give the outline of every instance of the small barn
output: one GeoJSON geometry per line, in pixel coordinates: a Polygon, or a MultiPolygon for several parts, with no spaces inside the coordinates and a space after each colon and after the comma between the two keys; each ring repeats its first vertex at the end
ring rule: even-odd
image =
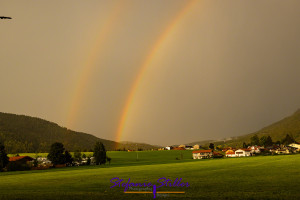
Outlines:
{"type": "Polygon", "coordinates": [[[7,166],[7,170],[10,171],[11,171],[28,170],[32,168],[33,162],[32,162],[34,159],[28,156],[14,156],[16,157],[11,157],[9,158],[9,162],[7,166]]]}
{"type": "Polygon", "coordinates": [[[28,163],[34,160],[34,159],[28,156],[17,156],[13,157],[9,157],[9,162],[13,162],[21,164],[30,164],[28,163]]]}

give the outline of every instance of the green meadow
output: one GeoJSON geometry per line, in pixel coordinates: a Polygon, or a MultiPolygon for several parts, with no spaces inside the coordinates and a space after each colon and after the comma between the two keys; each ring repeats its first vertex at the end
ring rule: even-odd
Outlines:
{"type": "Polygon", "coordinates": [[[0,173],[0,199],[105,199],[126,199],[130,200],[149,199],[153,199],[153,194],[132,194],[124,193],[124,188],[120,187],[110,188],[113,184],[109,181],[115,177],[119,177],[127,182],[129,177],[133,183],[144,183],[145,181],[155,183],[160,178],[165,177],[172,180],[178,178],[182,178],[182,182],[188,182],[190,187],[166,187],[158,188],[157,191],[186,192],[182,194],[167,193],[169,194],[157,194],[156,199],[258,199],[300,199],[300,154],[275,156],[262,156],[243,158],[232,158],[197,160],[192,160],[192,151],[145,151],[143,152],[138,152],[138,161],[136,152],[107,152],[112,159],[111,165],[99,166],[86,166],[62,168],[43,170],[11,172],[6,172],[0,173]]]}

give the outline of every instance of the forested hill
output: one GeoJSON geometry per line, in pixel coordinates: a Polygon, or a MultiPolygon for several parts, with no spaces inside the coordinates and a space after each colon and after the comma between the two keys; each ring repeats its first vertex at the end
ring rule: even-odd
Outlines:
{"type": "MultiPolygon", "coordinates": [[[[96,141],[101,141],[104,145],[107,150],[115,150],[117,146],[117,148],[123,149],[127,149],[126,144],[119,144],[113,141],[98,138],[90,134],[83,133],[70,130],[66,128],[62,127],[55,123],[51,122],[38,118],[21,115],[2,113],[0,111],[0,142],[4,144],[7,152],[10,153],[37,152],[48,152],[52,143],[56,142],[60,142],[64,144],[65,149],[72,151],[78,150],[85,151],[90,151],[93,147],[96,141]]],[[[150,149],[155,148],[154,146],[145,144],[138,144],[137,147],[141,149],[150,149]]]]}
{"type": "Polygon", "coordinates": [[[294,139],[299,142],[300,142],[300,109],[298,109],[294,114],[263,128],[260,130],[256,132],[249,134],[243,136],[235,137],[235,139],[224,141],[214,141],[214,144],[217,145],[227,146],[240,147],[242,146],[243,142],[249,143],[252,136],[256,134],[260,137],[264,136],[271,136],[273,142],[280,141],[282,141],[288,133],[294,139]]]}

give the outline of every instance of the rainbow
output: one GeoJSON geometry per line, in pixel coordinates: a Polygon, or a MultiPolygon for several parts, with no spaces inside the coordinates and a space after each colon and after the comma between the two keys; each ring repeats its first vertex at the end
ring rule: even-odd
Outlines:
{"type": "Polygon", "coordinates": [[[75,86],[71,96],[72,101],[70,105],[66,122],[67,127],[72,127],[75,121],[76,117],[78,113],[78,110],[83,99],[85,91],[89,83],[90,78],[92,75],[96,66],[96,62],[99,57],[100,52],[105,49],[100,47],[105,41],[115,26],[116,26],[122,10],[124,10],[124,1],[120,1],[115,4],[104,26],[99,27],[97,39],[93,45],[89,53],[87,58],[84,62],[81,71],[80,75],[79,80],[76,81],[76,86],[75,86]]]}
{"type": "Polygon", "coordinates": [[[140,82],[143,77],[145,70],[149,67],[156,55],[159,50],[165,41],[175,28],[194,5],[196,4],[197,0],[191,0],[183,7],[168,26],[166,28],[158,38],[150,50],[144,61],[141,66],[137,76],[132,85],[128,96],[126,100],[126,102],[123,108],[116,134],[116,137],[115,142],[119,142],[123,133],[129,111],[132,105],[133,100],[140,82]]]}

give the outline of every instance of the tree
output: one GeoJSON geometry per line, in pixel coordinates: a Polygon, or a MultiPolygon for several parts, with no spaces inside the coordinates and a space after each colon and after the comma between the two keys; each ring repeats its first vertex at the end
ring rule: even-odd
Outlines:
{"type": "Polygon", "coordinates": [[[73,160],[72,155],[68,152],[70,151],[65,151],[64,155],[65,153],[65,163],[70,166],[71,164],[72,166],[73,160]]]}
{"type": "Polygon", "coordinates": [[[62,143],[56,142],[57,143],[53,143],[50,148],[50,151],[47,157],[54,165],[61,164],[65,164],[66,162],[66,158],[64,152],[64,147],[62,143]]]}
{"type": "Polygon", "coordinates": [[[244,141],[243,144],[243,148],[247,148],[247,145],[244,141]]]}
{"type": "Polygon", "coordinates": [[[96,142],[96,143],[94,147],[94,151],[93,155],[95,160],[96,165],[103,164],[107,163],[106,162],[106,151],[104,145],[100,141],[96,142]]]}
{"type": "Polygon", "coordinates": [[[78,150],[77,149],[74,153],[74,157],[75,161],[80,162],[82,161],[82,155],[80,151],[78,150]]]}
{"type": "Polygon", "coordinates": [[[87,157],[85,153],[84,155],[83,153],[82,158],[86,158],[87,157]]]}
{"type": "Polygon", "coordinates": [[[1,142],[0,144],[0,171],[2,171],[2,169],[6,167],[9,162],[9,159],[5,150],[4,144],[3,146],[1,142]]]}
{"type": "Polygon", "coordinates": [[[266,142],[266,146],[272,146],[273,144],[273,142],[271,136],[268,136],[266,142]]]}
{"type": "Polygon", "coordinates": [[[281,143],[279,140],[275,142],[276,145],[280,145],[281,143]]]}
{"type": "Polygon", "coordinates": [[[256,134],[250,138],[251,144],[252,145],[259,145],[259,138],[256,134]]]}
{"type": "Polygon", "coordinates": [[[281,143],[285,145],[287,145],[295,142],[295,141],[288,133],[284,139],[283,139],[281,143]]]}
{"type": "Polygon", "coordinates": [[[260,139],[259,143],[261,146],[265,146],[267,141],[267,136],[263,135],[260,139]]]}
{"type": "Polygon", "coordinates": [[[210,142],[209,149],[214,149],[214,145],[215,144],[211,143],[210,142]]]}

